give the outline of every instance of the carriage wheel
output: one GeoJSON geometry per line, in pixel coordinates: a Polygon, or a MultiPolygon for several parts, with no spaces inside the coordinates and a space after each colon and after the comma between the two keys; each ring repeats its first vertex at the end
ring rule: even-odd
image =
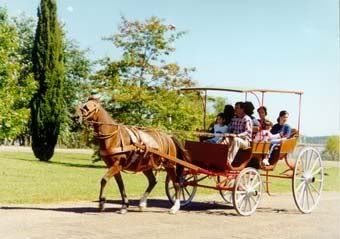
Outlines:
{"type": "MultiPolygon", "coordinates": [[[[197,186],[185,185],[185,183],[189,181],[193,181],[196,182],[197,180],[197,175],[189,174],[185,174],[181,177],[180,182],[180,205],[183,206],[190,204],[190,203],[194,197],[197,189],[197,186]]],[[[171,180],[170,179],[169,175],[166,176],[165,185],[166,195],[171,203],[174,204],[175,200],[175,189],[171,180]]]]}
{"type": "Polygon", "coordinates": [[[233,203],[234,207],[238,214],[244,216],[248,216],[255,212],[260,202],[262,191],[262,180],[260,175],[257,170],[253,168],[248,167],[243,169],[237,177],[235,183],[233,194],[233,203]]]}
{"type": "MultiPolygon", "coordinates": [[[[219,190],[220,194],[224,201],[228,204],[232,204],[233,202],[233,200],[232,191],[226,190],[221,190],[223,189],[219,190]]],[[[235,180],[233,179],[226,181],[225,184],[222,186],[229,187],[233,187],[234,185],[235,180]]],[[[218,176],[217,179],[218,183],[220,183],[222,181],[220,176],[218,176]]]]}
{"type": "Polygon", "coordinates": [[[304,149],[303,149],[299,155],[295,165],[293,178],[292,181],[292,188],[294,200],[297,207],[302,213],[310,213],[317,205],[320,199],[321,193],[323,186],[323,180],[324,176],[322,162],[321,157],[318,151],[313,148],[309,147],[304,149]]]}

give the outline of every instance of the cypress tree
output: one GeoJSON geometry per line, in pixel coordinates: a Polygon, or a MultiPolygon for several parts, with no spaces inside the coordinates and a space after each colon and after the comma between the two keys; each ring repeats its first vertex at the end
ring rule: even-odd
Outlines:
{"type": "Polygon", "coordinates": [[[40,161],[48,161],[53,155],[55,146],[58,138],[61,122],[63,118],[64,112],[63,88],[64,78],[63,51],[62,42],[62,35],[61,28],[58,22],[57,15],[57,8],[55,0],[41,0],[38,10],[38,22],[36,30],[33,50],[32,54],[32,58],[34,77],[38,84],[38,89],[31,102],[31,122],[32,148],[35,155],[40,161]]]}

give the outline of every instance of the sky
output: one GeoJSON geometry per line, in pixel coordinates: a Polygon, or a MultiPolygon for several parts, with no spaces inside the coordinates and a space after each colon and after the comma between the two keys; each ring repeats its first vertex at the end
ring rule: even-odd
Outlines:
{"type": "MultiPolygon", "coordinates": [[[[107,56],[116,59],[120,58],[121,52],[114,48],[113,44],[102,40],[103,37],[113,35],[117,30],[121,16],[134,20],[143,20],[152,16],[163,18],[166,23],[175,25],[177,29],[188,33],[175,44],[176,51],[169,60],[187,67],[194,67],[198,70],[193,75],[193,79],[201,86],[284,89],[305,91],[302,97],[301,126],[301,133],[308,136],[318,136],[340,134],[340,95],[339,0],[286,0],[282,1],[262,0],[214,0],[210,1],[202,0],[163,0],[138,0],[57,0],[59,19],[64,22],[69,37],[78,41],[81,47],[90,49],[90,57],[94,60],[107,56]]],[[[289,122],[293,127],[297,127],[298,109],[298,95],[265,94],[265,102],[271,119],[275,121],[280,110],[287,110],[290,114],[289,122]]],[[[11,17],[23,13],[35,17],[40,0],[0,0],[0,6],[6,6],[11,17]]],[[[233,93],[227,95],[230,104],[245,99],[243,95],[233,93]]],[[[258,105],[254,97],[250,97],[256,108],[258,105]]],[[[211,92],[211,96],[217,95],[211,92]]]]}

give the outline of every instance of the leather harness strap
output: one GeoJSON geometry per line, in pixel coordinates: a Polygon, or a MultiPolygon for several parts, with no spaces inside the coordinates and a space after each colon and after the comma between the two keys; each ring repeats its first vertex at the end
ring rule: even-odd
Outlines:
{"type": "MultiPolygon", "coordinates": [[[[166,159],[170,160],[176,163],[189,168],[197,171],[201,169],[200,167],[196,166],[185,161],[179,159],[175,157],[159,151],[159,150],[152,148],[148,148],[149,152],[159,156],[166,159]]],[[[136,143],[135,146],[143,150],[145,150],[145,149],[147,146],[136,143]]]]}
{"type": "Polygon", "coordinates": [[[100,150],[100,154],[103,156],[109,156],[114,155],[121,154],[133,151],[137,149],[138,148],[134,145],[129,145],[127,146],[122,146],[107,150],[103,151],[105,150],[100,150]]]}
{"type": "Polygon", "coordinates": [[[98,139],[106,139],[110,138],[116,134],[119,130],[119,125],[117,125],[117,129],[114,131],[108,134],[103,134],[95,133],[94,131],[94,136],[98,139]]]}
{"type": "MultiPolygon", "coordinates": [[[[119,147],[112,148],[107,150],[101,150],[100,153],[103,156],[111,156],[126,153],[130,152],[135,151],[139,148],[134,145],[137,143],[142,140],[137,130],[124,126],[118,126],[117,130],[114,133],[113,131],[114,134],[119,133],[119,147]],[[122,129],[126,131],[130,137],[131,145],[125,145],[122,135],[121,129],[122,131],[122,129]]],[[[111,137],[113,136],[112,132],[111,134],[110,133],[111,137]]]]}

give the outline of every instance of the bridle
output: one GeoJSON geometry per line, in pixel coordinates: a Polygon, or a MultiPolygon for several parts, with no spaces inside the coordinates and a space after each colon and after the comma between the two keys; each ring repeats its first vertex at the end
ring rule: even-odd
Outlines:
{"type": "Polygon", "coordinates": [[[88,109],[86,105],[80,108],[83,119],[87,121],[90,117],[96,118],[94,117],[98,114],[99,110],[99,104],[95,103],[94,106],[94,107],[90,112],[89,110],[86,116],[83,115],[83,111],[85,107],[88,109]]]}
{"type": "Polygon", "coordinates": [[[94,137],[98,139],[107,139],[112,137],[120,131],[120,125],[117,123],[104,123],[92,120],[87,120],[92,117],[92,119],[96,118],[96,117],[100,110],[99,104],[97,103],[95,103],[93,109],[89,111],[88,112],[85,116],[83,114],[84,110],[87,110],[83,108],[85,107],[87,108],[86,104],[85,106],[81,107],[81,111],[83,119],[83,120],[87,122],[91,125],[99,125],[97,126],[104,125],[110,125],[117,126],[117,129],[107,134],[103,134],[94,132],[94,137]]]}

